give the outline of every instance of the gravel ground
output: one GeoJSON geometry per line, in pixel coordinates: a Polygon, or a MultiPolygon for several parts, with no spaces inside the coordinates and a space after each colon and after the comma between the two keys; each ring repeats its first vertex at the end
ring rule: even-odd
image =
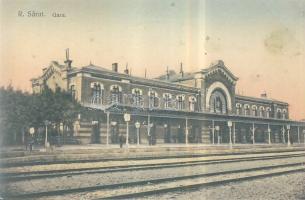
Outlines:
{"type": "Polygon", "coordinates": [[[196,161],[200,161],[220,159],[244,158],[251,157],[273,156],[276,155],[289,155],[293,154],[304,153],[304,151],[299,152],[294,152],[274,153],[254,154],[238,155],[234,155],[216,156],[208,157],[186,158],[182,158],[176,159],[178,158],[159,159],[147,160],[139,160],[117,161],[113,161],[91,162],[75,163],[59,164],[37,165],[32,166],[12,167],[4,168],[0,168],[0,173],[10,173],[35,172],[48,170],[52,170],[75,169],[87,168],[102,167],[106,167],[130,165],[143,164],[147,164],[156,163],[154,164],[163,163],[171,163],[180,161],[184,161],[184,162],[196,160],[196,161]]]}
{"type": "Polygon", "coordinates": [[[224,200],[222,199],[231,200],[286,200],[298,200],[305,199],[305,172],[295,173],[296,174],[283,175],[270,178],[264,178],[251,181],[236,183],[227,184],[222,186],[214,187],[202,188],[198,190],[190,191],[183,191],[171,193],[167,193],[158,195],[142,197],[141,199],[146,199],[150,200],[159,199],[179,199],[183,200],[188,199],[215,200],[224,200]]]}
{"type": "Polygon", "coordinates": [[[303,157],[299,157],[295,158],[283,159],[278,159],[262,161],[249,161],[234,163],[219,164],[215,164],[203,166],[191,166],[185,167],[173,168],[150,170],[142,170],[122,172],[117,172],[101,174],[86,174],[74,176],[67,176],[55,178],[51,178],[32,180],[21,181],[10,183],[5,184],[1,190],[12,193],[19,193],[32,191],[40,192],[48,190],[53,190],[84,187],[98,185],[102,185],[111,184],[134,181],[145,180],[169,177],[207,173],[224,171],[249,168],[282,164],[300,162],[304,162],[305,160],[303,157]]]}

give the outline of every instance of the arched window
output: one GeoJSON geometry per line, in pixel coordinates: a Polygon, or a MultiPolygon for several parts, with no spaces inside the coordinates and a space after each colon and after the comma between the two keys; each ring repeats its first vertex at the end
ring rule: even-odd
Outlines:
{"type": "Polygon", "coordinates": [[[210,112],[216,113],[220,113],[223,114],[227,113],[227,104],[226,99],[222,91],[218,90],[216,90],[211,94],[210,101],[210,112]]]}
{"type": "Polygon", "coordinates": [[[172,95],[168,93],[164,93],[163,95],[164,107],[166,109],[173,107],[172,106],[172,95]]]}
{"type": "Polygon", "coordinates": [[[176,98],[176,108],[179,110],[183,110],[184,108],[184,100],[185,96],[183,95],[178,95],[176,98]]]}
{"type": "Polygon", "coordinates": [[[281,109],[277,109],[276,118],[281,119],[282,119],[282,113],[281,109]]]}
{"type": "Polygon", "coordinates": [[[239,103],[237,103],[236,106],[236,113],[237,115],[241,115],[242,113],[242,105],[239,103]]]}
{"type": "Polygon", "coordinates": [[[287,111],[288,110],[284,109],[282,111],[282,117],[283,119],[287,119],[288,118],[287,115],[287,111]]]}
{"type": "Polygon", "coordinates": [[[260,106],[259,109],[259,116],[261,117],[265,117],[265,108],[262,106],[260,106]]]}
{"type": "Polygon", "coordinates": [[[135,88],[133,89],[132,90],[132,102],[131,102],[133,106],[143,106],[143,94],[141,89],[135,88]]]}
{"type": "Polygon", "coordinates": [[[93,104],[102,104],[103,96],[103,90],[104,88],[102,84],[97,82],[93,82],[92,84],[91,82],[90,88],[91,86],[91,91],[92,95],[91,102],[93,104]]]}
{"type": "Polygon", "coordinates": [[[189,99],[189,110],[191,111],[195,111],[196,99],[194,96],[190,96],[189,99]]]}
{"type": "Polygon", "coordinates": [[[257,107],[258,106],[254,105],[252,107],[252,114],[253,116],[257,116],[257,107]]]}
{"type": "Polygon", "coordinates": [[[244,105],[244,110],[245,116],[249,116],[250,114],[250,106],[247,104],[244,105]]]}
{"type": "Polygon", "coordinates": [[[149,102],[149,108],[155,108],[159,106],[159,100],[158,95],[155,91],[151,90],[148,92],[149,102]]]}
{"type": "Polygon", "coordinates": [[[266,117],[269,118],[270,118],[270,115],[271,109],[272,108],[268,107],[266,109],[266,117]]]}
{"type": "Polygon", "coordinates": [[[120,86],[116,85],[112,85],[110,88],[110,98],[111,104],[118,104],[122,103],[122,88],[120,86]]]}

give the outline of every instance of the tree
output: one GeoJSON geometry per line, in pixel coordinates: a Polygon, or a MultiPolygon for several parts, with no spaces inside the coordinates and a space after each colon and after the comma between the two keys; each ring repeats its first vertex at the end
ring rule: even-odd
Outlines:
{"type": "Polygon", "coordinates": [[[17,144],[22,142],[22,138],[29,127],[44,127],[44,121],[47,120],[51,122],[58,130],[60,122],[71,128],[74,122],[77,117],[78,113],[82,112],[82,108],[72,97],[70,93],[58,89],[54,92],[46,86],[40,94],[30,94],[14,89],[10,84],[7,88],[1,87],[0,92],[0,142],[3,144],[17,144]]]}

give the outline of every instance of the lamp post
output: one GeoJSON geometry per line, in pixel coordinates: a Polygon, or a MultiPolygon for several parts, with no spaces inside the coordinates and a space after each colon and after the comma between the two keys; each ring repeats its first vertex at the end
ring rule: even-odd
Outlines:
{"type": "Polygon", "coordinates": [[[271,143],[271,131],[269,123],[268,126],[268,130],[267,128],[268,134],[268,142],[270,146],[271,143]]]}
{"type": "Polygon", "coordinates": [[[297,129],[298,133],[298,142],[300,145],[300,127],[298,125],[297,129]]]}
{"type": "Polygon", "coordinates": [[[287,127],[287,138],[288,136],[287,141],[287,146],[291,146],[290,137],[290,124],[289,124],[285,127],[287,127]]]}
{"type": "Polygon", "coordinates": [[[188,144],[188,133],[189,135],[188,130],[188,119],[186,118],[185,132],[185,143],[188,144]]]}
{"type": "Polygon", "coordinates": [[[254,124],[253,122],[252,126],[253,127],[249,129],[252,131],[252,142],[254,146],[255,143],[255,132],[256,128],[254,124]]]}
{"type": "Polygon", "coordinates": [[[59,137],[60,141],[59,141],[61,146],[62,142],[63,143],[64,129],[64,125],[61,121],[60,126],[60,128],[59,126],[61,136],[59,137]]]}
{"type": "Polygon", "coordinates": [[[31,127],[29,130],[29,132],[31,135],[32,137],[34,135],[35,131],[34,127],[31,127]]]}
{"type": "Polygon", "coordinates": [[[45,120],[44,123],[46,127],[45,138],[45,148],[47,148],[49,146],[48,141],[48,125],[51,123],[47,120],[45,120]]]}
{"type": "Polygon", "coordinates": [[[165,140],[164,138],[165,142],[168,142],[167,127],[169,126],[166,124],[164,124],[164,136],[165,140]]]}
{"type": "Polygon", "coordinates": [[[228,121],[229,133],[229,141],[230,139],[229,143],[231,149],[232,147],[232,130],[231,130],[233,123],[232,121],[228,121]]]}
{"type": "Polygon", "coordinates": [[[140,143],[139,139],[140,141],[139,134],[140,123],[137,121],[135,124],[135,126],[137,130],[137,145],[141,144],[140,143]]]}
{"type": "Polygon", "coordinates": [[[236,135],[235,124],[237,123],[233,123],[233,144],[237,143],[236,142],[236,135]]]}
{"type": "Polygon", "coordinates": [[[151,145],[151,141],[150,128],[150,116],[148,113],[147,124],[147,132],[149,145],[151,145]]]}
{"type": "Polygon", "coordinates": [[[108,147],[109,143],[109,128],[110,114],[109,112],[106,112],[107,117],[107,121],[106,136],[106,144],[108,147]]]}
{"type": "Polygon", "coordinates": [[[284,125],[281,129],[282,133],[282,142],[285,143],[286,143],[285,140],[285,130],[284,125]]]}
{"type": "Polygon", "coordinates": [[[219,133],[220,128],[217,124],[217,126],[215,126],[215,128],[217,135],[217,143],[219,146],[220,142],[220,138],[219,133]]]}
{"type": "MultiPolygon", "coordinates": [[[[151,137],[149,137],[150,141],[150,144],[153,145],[153,138],[151,134],[151,132],[149,136],[151,137]]],[[[155,124],[151,123],[149,125],[149,129],[151,129],[154,125],[155,124]]]]}
{"type": "Polygon", "coordinates": [[[124,119],[126,123],[126,145],[128,148],[129,142],[129,128],[130,114],[125,113],[124,115],[124,119]]]}
{"type": "Polygon", "coordinates": [[[115,129],[114,131],[116,124],[117,126],[117,122],[115,121],[111,121],[111,127],[112,125],[111,132],[111,140],[113,144],[114,140],[116,142],[117,141],[117,137],[115,136],[114,138],[114,133],[115,129]]]}

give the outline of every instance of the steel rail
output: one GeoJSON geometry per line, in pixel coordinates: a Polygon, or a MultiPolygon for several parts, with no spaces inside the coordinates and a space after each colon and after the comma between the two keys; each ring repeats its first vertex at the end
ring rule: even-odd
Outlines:
{"type": "MultiPolygon", "coordinates": [[[[305,162],[299,162],[297,163],[293,163],[271,166],[258,167],[245,169],[217,172],[207,173],[192,175],[173,177],[157,179],[153,179],[141,181],[137,181],[121,183],[104,185],[91,186],[87,187],[66,189],[47,191],[40,192],[26,193],[13,194],[7,193],[2,194],[2,198],[35,198],[49,196],[54,196],[75,193],[87,192],[106,189],[112,189],[126,187],[136,186],[140,186],[144,185],[148,183],[153,184],[157,184],[182,180],[190,179],[207,177],[224,175],[231,174],[236,174],[246,172],[251,172],[263,170],[269,170],[278,168],[300,166],[304,166],[305,162]]],[[[301,169],[293,170],[282,172],[270,173],[268,174],[245,177],[229,180],[217,181],[209,183],[194,184],[191,186],[178,186],[174,188],[159,189],[148,192],[141,192],[130,194],[112,196],[106,198],[115,199],[121,199],[135,197],[143,196],[157,193],[173,191],[179,189],[195,188],[195,187],[211,185],[223,184],[235,181],[248,180],[255,178],[259,178],[296,172],[305,171],[305,167],[301,169]]]]}
{"type": "Polygon", "coordinates": [[[213,187],[226,184],[232,183],[236,183],[240,182],[247,181],[264,178],[276,176],[280,176],[281,175],[294,173],[305,172],[305,169],[296,169],[292,170],[288,170],[279,172],[276,172],[265,174],[256,175],[237,178],[225,179],[227,180],[211,181],[212,182],[194,184],[183,186],[177,186],[169,188],[157,189],[153,190],[134,193],[119,195],[114,195],[109,197],[99,198],[98,198],[94,200],[107,199],[127,199],[141,197],[158,194],[170,192],[186,190],[190,190],[199,189],[203,187],[213,187]]]}
{"type": "Polygon", "coordinates": [[[21,173],[14,173],[0,174],[0,181],[7,182],[27,180],[34,179],[41,179],[58,177],[67,176],[87,174],[97,174],[108,173],[129,171],[146,170],[168,168],[173,168],[190,166],[219,164],[239,162],[244,162],[264,160],[268,160],[286,158],[301,157],[305,156],[305,154],[292,154],[290,155],[283,155],[267,156],[257,157],[237,158],[221,159],[198,161],[186,161],[170,163],[158,163],[137,165],[119,166],[101,167],[91,168],[75,169],[53,170],[41,171],[37,172],[21,173]]]}
{"type": "MultiPolygon", "coordinates": [[[[66,164],[77,163],[90,162],[117,161],[136,160],[134,161],[141,160],[152,160],[156,159],[156,157],[152,155],[148,156],[144,155],[145,156],[129,157],[107,158],[91,159],[69,160],[46,161],[34,161],[14,163],[5,163],[5,161],[0,161],[0,168],[5,168],[22,166],[50,165],[53,164],[66,164]]],[[[222,153],[224,152],[216,153],[208,153],[204,154],[204,153],[189,154],[185,153],[187,151],[182,151],[182,155],[171,155],[159,156],[158,159],[185,158],[191,158],[189,157],[198,158],[202,157],[223,156],[240,155],[253,154],[257,154],[278,153],[301,152],[305,151],[303,148],[299,149],[272,150],[265,152],[267,151],[262,151],[268,149],[268,147],[262,147],[261,151],[260,151],[254,152],[247,151],[243,152],[230,152],[222,153]]],[[[174,153],[176,152],[181,153],[181,151],[173,151],[170,153],[174,153]]],[[[246,148],[235,148],[238,149],[244,150],[246,148]]],[[[228,149],[228,146],[224,146],[224,149],[228,149]]],[[[194,150],[201,150],[195,148],[194,150]]]]}

